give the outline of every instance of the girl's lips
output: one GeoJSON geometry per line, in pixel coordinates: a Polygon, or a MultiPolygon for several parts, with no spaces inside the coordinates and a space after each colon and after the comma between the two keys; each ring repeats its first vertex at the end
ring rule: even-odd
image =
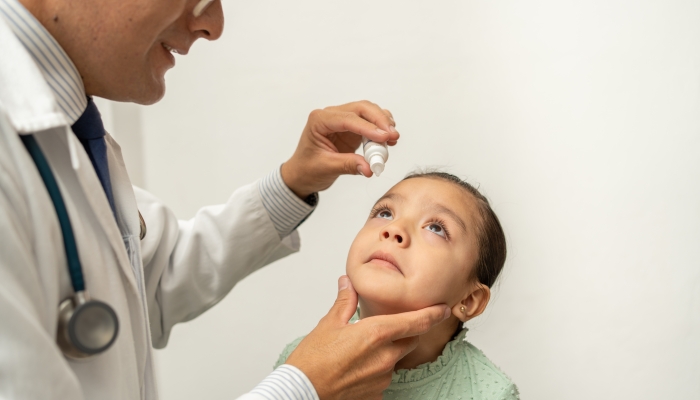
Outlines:
{"type": "Polygon", "coordinates": [[[403,273],[396,260],[390,254],[379,251],[377,251],[370,256],[367,262],[374,262],[374,263],[397,271],[403,275],[403,273]]]}

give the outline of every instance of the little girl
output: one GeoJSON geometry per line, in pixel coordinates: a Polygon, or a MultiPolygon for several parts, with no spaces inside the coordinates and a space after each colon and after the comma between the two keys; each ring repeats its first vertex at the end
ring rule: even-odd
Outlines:
{"type": "MultiPolygon", "coordinates": [[[[518,399],[516,385],[479,350],[467,341],[463,323],[481,314],[489,301],[491,288],[503,267],[506,256],[505,237],[499,221],[486,199],[473,186],[453,175],[440,172],[413,173],[392,188],[376,202],[366,223],[352,243],[347,259],[346,272],[358,294],[359,308],[351,323],[370,316],[411,311],[442,303],[452,307],[452,316],[421,336],[418,347],[397,363],[390,386],[384,391],[383,399],[518,399]]],[[[303,338],[299,338],[284,349],[275,367],[282,365],[303,338]]]]}

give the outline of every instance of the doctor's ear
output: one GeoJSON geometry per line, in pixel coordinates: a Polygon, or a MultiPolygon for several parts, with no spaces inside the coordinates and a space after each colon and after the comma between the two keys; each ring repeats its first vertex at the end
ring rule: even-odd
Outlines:
{"type": "Polygon", "coordinates": [[[475,287],[472,287],[470,291],[465,295],[463,299],[452,308],[452,312],[460,321],[465,322],[480,315],[486,307],[490,298],[490,288],[482,283],[477,283],[475,287]]]}

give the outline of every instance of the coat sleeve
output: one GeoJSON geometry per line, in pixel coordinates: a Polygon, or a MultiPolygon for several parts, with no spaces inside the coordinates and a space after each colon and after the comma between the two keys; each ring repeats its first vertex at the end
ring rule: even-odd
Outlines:
{"type": "Polygon", "coordinates": [[[313,385],[301,370],[291,365],[284,364],[278,367],[262,381],[250,392],[238,398],[238,400],[319,400],[318,395],[313,385]]]}
{"type": "Polygon", "coordinates": [[[175,324],[193,319],[221,300],[240,280],[262,267],[299,249],[299,237],[296,230],[281,238],[262,202],[259,186],[257,182],[236,190],[226,204],[201,208],[191,220],[178,221],[173,212],[152,195],[141,189],[135,188],[137,203],[147,225],[147,234],[141,244],[152,341],[155,348],[162,348],[166,346],[171,329],[175,324]]]}

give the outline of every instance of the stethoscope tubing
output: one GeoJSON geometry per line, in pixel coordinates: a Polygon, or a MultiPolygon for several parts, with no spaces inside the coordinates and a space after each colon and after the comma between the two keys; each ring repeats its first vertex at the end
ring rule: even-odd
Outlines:
{"type": "Polygon", "coordinates": [[[70,277],[74,292],[81,292],[85,290],[85,284],[75,238],[68,214],[58,184],[48,163],[42,151],[33,135],[21,135],[21,139],[35,163],[54,205],[61,229],[70,277]]]}

